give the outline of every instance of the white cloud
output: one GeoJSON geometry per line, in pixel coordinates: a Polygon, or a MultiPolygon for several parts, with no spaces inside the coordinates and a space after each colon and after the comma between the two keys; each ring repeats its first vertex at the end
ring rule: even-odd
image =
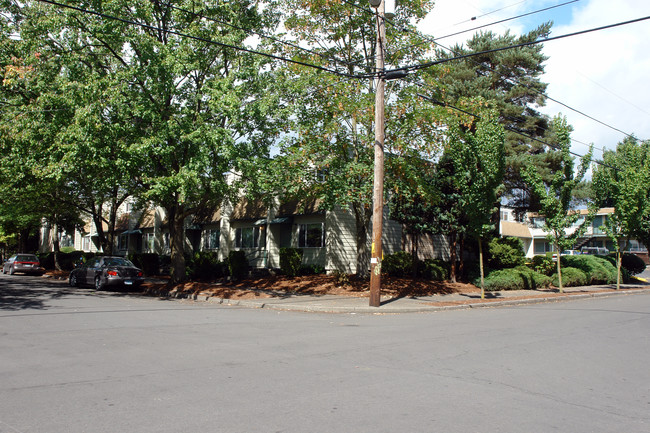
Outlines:
{"type": "MultiPolygon", "coordinates": [[[[650,20],[549,42],[544,45],[544,52],[549,58],[542,81],[549,83],[548,96],[614,127],[643,139],[650,139],[650,88],[647,84],[650,66],[650,20]]],[[[476,0],[436,0],[436,6],[420,27],[423,31],[438,37],[564,2],[559,0],[554,1],[476,0]],[[511,6],[482,17],[479,16],[505,6],[511,6]],[[476,20],[470,22],[471,16],[478,16],[476,20]]],[[[552,37],[643,17],[650,16],[650,3],[646,0],[582,0],[567,6],[555,9],[549,13],[560,25],[553,26],[552,37]]],[[[541,110],[551,116],[561,112],[575,128],[572,138],[581,142],[594,143],[596,148],[613,148],[625,135],[550,101],[541,110]]],[[[528,17],[526,22],[527,28],[518,20],[486,28],[502,34],[508,28],[517,35],[549,19],[541,14],[528,17]]],[[[470,39],[472,32],[441,40],[446,46],[470,39]]],[[[574,142],[574,152],[579,153],[587,152],[585,146],[574,142]]],[[[595,156],[600,159],[601,151],[595,150],[595,156]]]]}

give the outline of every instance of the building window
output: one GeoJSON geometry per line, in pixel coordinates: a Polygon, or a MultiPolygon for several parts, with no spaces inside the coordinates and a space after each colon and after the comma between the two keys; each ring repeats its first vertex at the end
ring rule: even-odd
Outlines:
{"type": "Polygon", "coordinates": [[[145,233],[143,236],[143,248],[146,252],[150,253],[154,252],[154,242],[155,238],[153,233],[145,233]]]}
{"type": "Polygon", "coordinates": [[[82,251],[90,251],[90,237],[88,236],[84,236],[82,239],[82,251]]]}
{"type": "Polygon", "coordinates": [[[205,231],[205,238],[204,240],[206,249],[211,250],[218,249],[220,246],[220,229],[210,229],[205,231]]]}
{"type": "Polygon", "coordinates": [[[532,219],[533,227],[536,228],[544,228],[545,224],[546,224],[545,219],[544,217],[535,217],[533,218],[532,219]]]}
{"type": "Polygon", "coordinates": [[[509,220],[508,215],[509,217],[509,212],[505,211],[500,211],[500,219],[503,221],[507,221],[509,220]]]}
{"type": "Polygon", "coordinates": [[[552,252],[554,250],[552,244],[546,241],[538,240],[536,240],[534,246],[534,253],[537,254],[544,254],[548,252],[552,252]]]}
{"type": "Polygon", "coordinates": [[[325,246],[324,239],[324,223],[312,223],[310,224],[299,224],[299,248],[321,248],[325,246]]]}
{"type": "Polygon", "coordinates": [[[592,224],[593,230],[593,234],[603,234],[605,233],[603,229],[601,227],[605,224],[606,218],[606,216],[602,215],[598,215],[594,217],[592,224]]]}
{"type": "Polygon", "coordinates": [[[235,246],[238,248],[265,248],[266,237],[265,234],[264,226],[258,226],[254,227],[245,227],[236,229],[236,233],[235,246]]]}
{"type": "Polygon", "coordinates": [[[170,248],[170,233],[168,232],[166,233],[164,233],[163,240],[164,244],[164,248],[165,250],[169,250],[170,248]]]}
{"type": "Polygon", "coordinates": [[[69,235],[67,234],[63,234],[60,239],[60,247],[74,247],[74,242],[73,238],[69,235]]]}
{"type": "Polygon", "coordinates": [[[127,250],[128,248],[128,235],[126,234],[121,234],[118,238],[118,250],[127,250]]]}

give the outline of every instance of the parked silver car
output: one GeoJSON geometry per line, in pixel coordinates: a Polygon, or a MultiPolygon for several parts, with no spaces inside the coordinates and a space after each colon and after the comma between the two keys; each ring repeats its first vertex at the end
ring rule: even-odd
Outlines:
{"type": "Polygon", "coordinates": [[[40,262],[36,255],[32,254],[15,254],[3,263],[3,273],[12,275],[16,272],[27,274],[41,275],[46,271],[42,266],[41,268],[40,262]]]}
{"type": "Polygon", "coordinates": [[[104,256],[89,259],[86,263],[82,264],[71,271],[69,278],[69,286],[92,285],[97,290],[101,290],[108,287],[124,287],[136,289],[141,285],[144,280],[144,275],[141,269],[137,268],[132,262],[122,257],[104,256]]]}
{"type": "Polygon", "coordinates": [[[581,254],[596,255],[609,255],[610,251],[606,248],[600,247],[582,247],[581,252],[581,254]]]}

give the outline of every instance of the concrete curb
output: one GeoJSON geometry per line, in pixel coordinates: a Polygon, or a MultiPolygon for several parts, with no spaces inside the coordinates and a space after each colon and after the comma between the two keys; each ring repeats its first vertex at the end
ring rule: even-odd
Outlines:
{"type": "Polygon", "coordinates": [[[326,305],[333,302],[345,301],[352,302],[356,300],[366,298],[347,298],[343,297],[325,300],[311,298],[300,303],[294,302],[290,299],[281,300],[272,298],[256,300],[240,299],[231,299],[201,295],[196,295],[184,298],[196,301],[222,305],[254,309],[262,309],[282,311],[329,313],[366,314],[390,314],[413,313],[448,311],[487,308],[492,308],[555,302],[562,302],[615,296],[650,293],[650,288],[637,288],[633,289],[626,289],[616,292],[602,292],[567,294],[565,296],[541,297],[483,302],[477,302],[453,305],[436,305],[436,301],[428,301],[423,299],[411,300],[407,302],[418,305],[391,305],[390,301],[379,307],[372,307],[365,305],[326,305]]]}

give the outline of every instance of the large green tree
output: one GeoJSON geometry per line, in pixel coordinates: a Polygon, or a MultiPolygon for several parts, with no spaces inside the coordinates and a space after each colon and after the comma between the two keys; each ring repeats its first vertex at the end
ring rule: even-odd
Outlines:
{"type": "Polygon", "coordinates": [[[567,123],[566,118],[558,115],[554,120],[558,141],[554,144],[561,157],[561,169],[554,173],[550,185],[545,182],[537,168],[531,163],[527,166],[522,174],[533,192],[541,197],[540,210],[545,219],[544,229],[548,232],[547,239],[553,244],[554,250],[557,254],[557,269],[560,293],[563,291],[560,254],[562,250],[571,248],[575,242],[585,231],[590,218],[586,218],[571,234],[569,230],[575,225],[581,216],[579,212],[575,210],[575,201],[573,193],[582,180],[591,163],[592,147],[582,159],[579,168],[575,171],[574,159],[569,148],[571,144],[570,135],[572,129],[567,123]]]}
{"type": "Polygon", "coordinates": [[[616,151],[606,150],[603,155],[603,163],[598,165],[594,171],[592,183],[593,199],[599,206],[615,207],[613,214],[607,216],[603,228],[615,246],[617,259],[617,288],[620,288],[622,259],[621,252],[625,250],[631,237],[641,235],[644,221],[650,218],[650,203],[648,199],[650,195],[650,142],[640,142],[633,138],[627,138],[617,145],[616,151]]]}
{"type": "MultiPolygon", "coordinates": [[[[376,31],[376,19],[368,5],[338,0],[288,0],[283,2],[287,37],[294,36],[297,44],[310,50],[284,47],[295,58],[332,70],[338,70],[338,74],[297,66],[285,68],[286,84],[284,96],[293,108],[292,133],[286,137],[280,150],[278,180],[285,194],[310,194],[319,198],[326,209],[338,206],[350,210],[356,221],[357,276],[368,277],[370,260],[369,233],[373,209],[372,200],[375,90],[376,81],[369,76],[375,73],[375,58],[379,53],[376,31]],[[313,182],[315,172],[325,176],[325,182],[313,182]]],[[[436,125],[431,116],[432,106],[417,98],[417,88],[401,81],[390,81],[386,91],[386,130],[385,147],[390,159],[413,153],[428,154],[435,146],[436,125]]],[[[425,57],[430,44],[421,44],[425,40],[413,32],[403,32],[404,26],[414,31],[414,24],[431,9],[433,1],[401,1],[391,25],[387,25],[388,65],[411,64],[425,57]]],[[[386,162],[387,171],[392,162],[386,162]]]]}
{"type": "MultiPolygon", "coordinates": [[[[68,188],[54,167],[59,164],[61,155],[56,148],[58,134],[70,123],[74,110],[63,102],[67,96],[61,80],[62,63],[35,35],[37,17],[30,12],[38,12],[39,8],[32,9],[14,2],[3,2],[5,13],[0,17],[1,47],[0,51],[3,82],[0,88],[0,123],[2,150],[0,154],[0,194],[3,198],[0,214],[6,232],[14,231],[19,234],[20,241],[16,248],[23,251],[27,248],[25,241],[31,233],[38,240],[38,230],[43,223],[50,225],[55,255],[55,262],[58,267],[58,235],[61,230],[71,231],[79,222],[76,211],[71,204],[68,188]]],[[[34,244],[29,247],[34,250],[38,244],[34,244]]]]}
{"type": "Polygon", "coordinates": [[[458,275],[458,263],[462,263],[462,256],[458,257],[458,250],[462,250],[463,241],[468,235],[480,240],[493,228],[491,223],[498,201],[495,193],[503,180],[504,164],[504,140],[503,127],[496,122],[496,112],[486,109],[484,100],[478,99],[458,101],[462,111],[441,109],[441,116],[447,126],[444,151],[437,164],[435,174],[432,181],[433,188],[439,192],[439,200],[430,206],[430,225],[435,233],[445,235],[449,242],[450,258],[450,281],[456,282],[458,275]]]}
{"type": "MultiPolygon", "coordinates": [[[[127,195],[135,191],[141,200],[162,206],[166,211],[170,229],[173,281],[185,279],[184,246],[184,224],[189,215],[214,210],[236,186],[227,180],[226,172],[242,172],[258,156],[267,154],[275,129],[274,96],[265,91],[272,79],[269,58],[242,51],[252,31],[262,34],[274,28],[276,22],[272,8],[247,0],[211,3],[193,1],[111,0],[86,2],[78,11],[53,5],[40,5],[39,26],[33,31],[45,30],[51,46],[60,48],[58,56],[76,57],[78,64],[69,62],[63,70],[76,115],[57,138],[62,173],[71,178],[71,184],[93,214],[96,224],[100,225],[106,212],[100,210],[106,202],[110,203],[109,220],[114,220],[114,212],[127,195]],[[99,184],[91,182],[98,177],[103,181],[99,184]]],[[[24,7],[31,7],[33,2],[25,2],[24,7]]]]}
{"type": "Polygon", "coordinates": [[[455,169],[455,182],[460,193],[462,207],[466,224],[465,233],[478,241],[479,260],[481,280],[481,297],[484,298],[484,275],[482,242],[484,238],[495,231],[494,216],[497,210],[498,201],[497,196],[503,181],[505,162],[504,141],[504,131],[502,126],[498,123],[495,111],[481,110],[479,119],[468,119],[464,121],[450,122],[449,137],[447,151],[453,162],[455,169]]]}
{"type": "MultiPolygon", "coordinates": [[[[505,145],[506,163],[504,196],[508,199],[508,205],[521,212],[531,209],[538,210],[539,199],[522,178],[521,171],[531,163],[535,165],[544,179],[549,182],[551,170],[558,170],[558,161],[555,153],[547,151],[543,142],[555,140],[553,126],[545,115],[539,112],[538,107],[544,104],[547,85],[540,80],[544,70],[543,64],[547,59],[542,52],[542,44],[482,54],[447,63],[441,71],[440,82],[442,86],[441,99],[455,105],[461,98],[481,97],[488,101],[497,109],[500,123],[506,128],[505,145]]],[[[524,35],[516,36],[507,32],[501,35],[489,31],[477,33],[463,45],[456,45],[447,50],[438,49],[439,58],[445,59],[530,42],[549,35],[552,23],[546,23],[524,35]]]]}

